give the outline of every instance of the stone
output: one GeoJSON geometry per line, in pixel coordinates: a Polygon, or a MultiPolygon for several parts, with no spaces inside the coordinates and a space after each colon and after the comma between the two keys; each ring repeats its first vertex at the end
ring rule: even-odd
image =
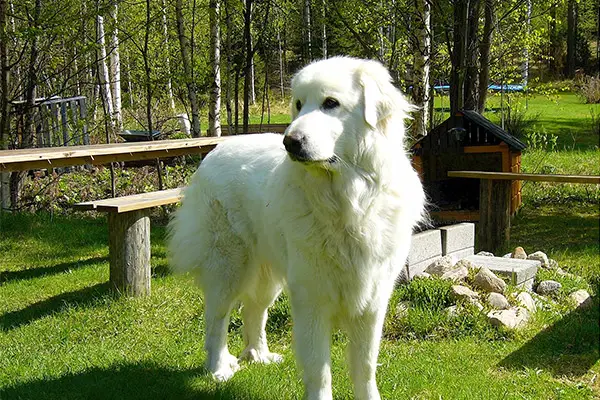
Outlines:
{"type": "Polygon", "coordinates": [[[549,259],[549,263],[548,268],[551,269],[556,269],[560,266],[559,265],[557,261],[553,259],[549,259]]]}
{"type": "Polygon", "coordinates": [[[474,246],[475,234],[475,225],[472,223],[461,223],[457,224],[446,226],[440,228],[442,243],[442,254],[445,255],[465,249],[471,248],[474,246]]]}
{"type": "Polygon", "coordinates": [[[536,289],[536,293],[541,294],[539,295],[552,296],[558,294],[559,290],[563,287],[562,286],[559,282],[551,280],[547,280],[539,283],[536,289]]]}
{"type": "Polygon", "coordinates": [[[490,311],[487,315],[489,320],[491,324],[497,327],[504,327],[510,329],[516,329],[520,328],[525,325],[529,318],[529,312],[525,308],[517,307],[513,307],[506,310],[498,310],[490,311]]]}
{"type": "Polygon", "coordinates": [[[444,256],[439,259],[435,261],[426,268],[424,271],[432,275],[438,276],[442,276],[443,274],[452,270],[454,265],[453,258],[450,256],[444,256]]]}
{"type": "Polygon", "coordinates": [[[510,258],[512,257],[512,253],[508,253],[506,254],[505,254],[501,257],[504,258],[510,258]]]}
{"type": "Polygon", "coordinates": [[[414,276],[414,278],[426,279],[431,278],[431,275],[429,273],[425,272],[422,272],[414,276]]]}
{"type": "Polygon", "coordinates": [[[446,279],[451,280],[457,282],[464,280],[468,275],[469,270],[465,267],[459,267],[445,273],[441,276],[442,279],[446,279]]]}
{"type": "Polygon", "coordinates": [[[446,255],[450,256],[455,260],[459,260],[474,254],[474,247],[470,247],[468,248],[455,251],[445,254],[446,255]]]}
{"type": "Polygon", "coordinates": [[[475,276],[473,282],[474,286],[478,287],[487,292],[492,292],[503,293],[506,287],[506,283],[500,278],[499,278],[491,271],[486,267],[482,267],[479,271],[475,276]]]}
{"type": "Polygon", "coordinates": [[[412,239],[411,246],[408,257],[408,265],[410,266],[417,263],[437,257],[442,255],[441,231],[437,229],[431,229],[412,235],[412,239]]]}
{"type": "Polygon", "coordinates": [[[460,260],[454,265],[454,268],[467,268],[468,271],[479,268],[476,265],[468,259],[466,258],[464,258],[460,260]]]}
{"type": "Polygon", "coordinates": [[[454,305],[445,308],[444,311],[449,317],[454,317],[458,316],[458,306],[454,305]]]}
{"type": "Polygon", "coordinates": [[[485,251],[481,251],[476,254],[477,255],[481,256],[494,257],[494,254],[490,252],[485,251]]]}
{"type": "Polygon", "coordinates": [[[538,251],[528,255],[527,258],[529,260],[535,260],[540,261],[542,269],[543,268],[549,268],[549,260],[547,256],[544,252],[538,251]]]}
{"type": "Polygon", "coordinates": [[[485,308],[484,307],[478,300],[472,300],[471,303],[472,304],[480,311],[481,311],[485,308]]]}
{"type": "Polygon", "coordinates": [[[528,311],[532,313],[536,312],[537,309],[536,304],[534,300],[530,294],[526,292],[522,292],[517,295],[516,300],[518,305],[528,310],[528,311]]]}
{"type": "Polygon", "coordinates": [[[527,255],[525,251],[522,247],[516,247],[511,254],[511,258],[520,259],[527,259],[527,255]]]}
{"type": "Polygon", "coordinates": [[[423,261],[408,265],[408,271],[409,279],[411,279],[419,275],[424,272],[427,267],[437,260],[441,258],[441,254],[432,258],[423,261]]]}
{"type": "Polygon", "coordinates": [[[473,291],[467,287],[466,286],[458,285],[453,285],[452,287],[452,291],[453,297],[459,300],[466,300],[470,301],[475,300],[479,298],[479,294],[473,291]]]}
{"type": "Polygon", "coordinates": [[[523,260],[510,258],[492,257],[474,255],[466,258],[470,262],[479,267],[486,267],[493,272],[498,275],[509,279],[512,284],[519,287],[525,286],[526,282],[530,287],[531,285],[540,265],[540,262],[535,260],[523,260]]]}
{"type": "Polygon", "coordinates": [[[577,308],[586,309],[593,305],[593,301],[591,296],[585,289],[581,289],[574,292],[569,295],[570,298],[576,306],[577,308]]]}
{"type": "Polygon", "coordinates": [[[488,302],[492,307],[493,308],[498,310],[502,310],[510,308],[510,305],[506,297],[501,294],[493,292],[488,295],[488,302]]]}
{"type": "Polygon", "coordinates": [[[400,301],[396,307],[396,314],[397,318],[401,319],[406,317],[408,315],[408,311],[410,307],[410,302],[406,301],[402,301],[401,303],[400,301]]]}

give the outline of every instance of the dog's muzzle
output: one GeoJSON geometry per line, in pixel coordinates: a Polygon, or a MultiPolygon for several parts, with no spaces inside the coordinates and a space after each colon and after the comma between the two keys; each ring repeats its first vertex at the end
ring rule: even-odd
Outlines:
{"type": "Polygon", "coordinates": [[[284,136],[283,143],[287,152],[293,160],[298,161],[311,161],[311,158],[306,150],[306,136],[293,132],[284,136]]]}

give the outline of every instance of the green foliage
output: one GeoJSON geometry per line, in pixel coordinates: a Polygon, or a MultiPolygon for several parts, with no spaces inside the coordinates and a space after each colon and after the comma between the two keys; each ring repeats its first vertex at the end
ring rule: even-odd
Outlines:
{"type": "Polygon", "coordinates": [[[402,301],[409,301],[417,307],[421,307],[439,311],[452,304],[451,293],[452,282],[438,278],[431,279],[414,279],[408,284],[400,286],[398,290],[398,299],[402,301]]]}

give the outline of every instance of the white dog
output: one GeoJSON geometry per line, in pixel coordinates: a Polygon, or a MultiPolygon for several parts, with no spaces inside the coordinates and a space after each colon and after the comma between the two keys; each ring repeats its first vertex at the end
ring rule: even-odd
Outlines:
{"type": "Polygon", "coordinates": [[[234,137],[221,144],[205,158],[185,192],[182,205],[170,223],[169,253],[171,265],[178,271],[192,271],[204,292],[205,306],[207,366],[217,380],[230,379],[238,368],[238,359],[228,352],[227,331],[230,311],[236,301],[241,301],[246,347],[239,358],[266,363],[280,361],[281,357],[269,351],[265,331],[267,309],[286,285],[291,304],[295,353],[303,374],[306,399],[331,399],[330,336],[333,327],[341,327],[349,336],[349,367],[356,399],[380,399],[375,374],[383,320],[394,283],[407,257],[413,228],[422,218],[425,193],[403,149],[404,126],[403,121],[410,106],[391,82],[387,70],[378,62],[339,57],[313,63],[301,70],[293,79],[291,108],[293,120],[283,136],[272,134],[234,137]]]}

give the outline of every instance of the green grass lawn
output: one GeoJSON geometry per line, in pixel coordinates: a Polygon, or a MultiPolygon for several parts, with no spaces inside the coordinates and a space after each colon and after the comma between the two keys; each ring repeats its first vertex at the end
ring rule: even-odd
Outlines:
{"type": "MultiPolygon", "coordinates": [[[[246,365],[228,383],[215,384],[204,369],[202,295],[187,277],[169,275],[165,257],[164,226],[152,222],[152,296],[144,298],[118,297],[108,289],[108,231],[104,218],[92,219],[79,215],[9,214],[0,214],[0,400],[25,399],[298,399],[303,389],[291,349],[291,323],[286,298],[279,300],[272,310],[268,328],[272,349],[283,354],[286,360],[280,365],[246,365]]],[[[524,188],[524,205],[513,221],[510,246],[522,245],[529,253],[540,249],[559,262],[563,269],[582,277],[565,281],[565,290],[584,286],[594,294],[594,308],[584,312],[560,307],[546,307],[536,314],[527,330],[511,334],[501,331],[491,335],[476,325],[454,327],[445,334],[415,336],[408,332],[385,332],[379,360],[378,383],[384,399],[600,399],[599,302],[600,285],[599,226],[600,189],[596,186],[527,183],[524,188]]],[[[524,172],[591,174],[600,175],[598,136],[585,129],[589,106],[580,104],[574,94],[560,94],[554,103],[540,96],[529,99],[530,110],[540,113],[539,121],[547,133],[559,136],[557,149],[527,149],[522,156],[524,172]]],[[[334,399],[352,399],[351,387],[344,361],[345,338],[337,332],[332,338],[334,399]]],[[[230,347],[235,354],[242,350],[239,314],[234,313],[230,327],[230,347]]],[[[271,123],[288,122],[285,103],[273,107],[271,123]]],[[[395,304],[391,305],[386,326],[394,326],[395,304]]]]}
{"type": "MultiPolygon", "coordinates": [[[[0,399],[293,399],[299,398],[302,389],[291,348],[290,322],[284,298],[277,304],[269,327],[273,350],[284,353],[285,361],[280,365],[247,365],[227,384],[215,384],[203,368],[202,295],[187,278],[166,274],[164,227],[156,226],[152,230],[153,276],[151,297],[137,299],[116,296],[108,290],[107,229],[105,220],[39,215],[5,215],[1,217],[0,258],[0,399]]],[[[468,335],[460,338],[383,340],[377,379],[385,399],[500,399],[590,399],[600,394],[596,378],[600,372],[597,313],[595,309],[585,313],[574,311],[563,318],[549,316],[534,323],[532,328],[503,340],[491,341],[468,335]]],[[[344,359],[345,338],[334,334],[333,347],[334,395],[336,399],[352,399],[352,394],[344,359]]],[[[574,265],[594,259],[589,250],[570,252],[570,246],[559,244],[549,254],[574,265]]],[[[234,316],[230,328],[231,350],[238,353],[242,348],[239,316],[234,316]]],[[[578,240],[580,247],[595,247],[598,239],[597,228],[578,240]]],[[[544,238],[560,237],[560,224],[552,223],[544,238]]],[[[527,235],[519,242],[528,247],[539,245],[527,235]]],[[[516,226],[529,228],[526,221],[516,226]]],[[[573,223],[570,215],[564,222],[573,223]]]]}

